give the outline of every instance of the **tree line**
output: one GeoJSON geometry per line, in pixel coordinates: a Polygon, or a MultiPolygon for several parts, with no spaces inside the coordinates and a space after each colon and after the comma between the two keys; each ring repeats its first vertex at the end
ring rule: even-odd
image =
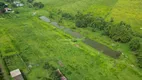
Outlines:
{"type": "Polygon", "coordinates": [[[120,23],[115,23],[114,19],[112,18],[108,21],[105,20],[105,18],[96,16],[95,17],[92,13],[84,14],[80,12],[76,12],[78,13],[74,15],[72,14],[63,12],[62,10],[58,10],[57,12],[52,11],[49,16],[50,18],[54,18],[54,16],[59,17],[60,17],[59,22],[60,23],[61,21],[61,24],[63,19],[68,20],[72,20],[78,28],[84,28],[91,27],[93,32],[97,31],[101,31],[103,36],[104,35],[107,36],[116,42],[125,43],[127,43],[129,47],[130,50],[134,52],[137,58],[138,65],[142,68],[142,50],[141,41],[140,43],[141,38],[137,33],[132,30],[131,25],[128,24],[123,21],[118,22],[120,23]],[[58,15],[60,16],[55,16],[58,15]]]}
{"type": "Polygon", "coordinates": [[[131,25],[128,24],[122,21],[116,24],[115,22],[114,24],[114,20],[112,17],[110,21],[106,21],[103,17],[94,17],[91,13],[87,14],[83,14],[79,12],[75,15],[75,23],[77,27],[81,28],[92,27],[93,31],[97,30],[102,31],[102,34],[105,35],[109,37],[113,40],[117,42],[125,43],[129,43],[129,46],[130,50],[134,51],[138,54],[136,56],[139,64],[139,68],[140,66],[142,69],[142,51],[140,51],[141,46],[140,39],[140,38],[135,35],[133,34],[135,34],[132,30],[131,25]]]}

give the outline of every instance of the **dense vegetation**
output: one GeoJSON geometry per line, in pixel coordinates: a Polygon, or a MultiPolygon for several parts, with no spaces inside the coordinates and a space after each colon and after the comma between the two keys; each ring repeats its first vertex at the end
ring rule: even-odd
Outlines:
{"type": "Polygon", "coordinates": [[[129,44],[131,50],[134,51],[138,50],[140,47],[140,40],[137,38],[135,38],[131,40],[129,44]]]}
{"type": "Polygon", "coordinates": [[[44,7],[44,4],[40,2],[36,2],[33,4],[33,8],[34,7],[39,9],[44,7]]]}
{"type": "MultiPolygon", "coordinates": [[[[113,17],[109,22],[105,21],[105,19],[101,17],[95,17],[89,13],[90,14],[85,14],[85,15],[81,13],[78,13],[76,16],[76,21],[75,19],[76,25],[77,27],[81,28],[92,27],[93,31],[98,30],[99,30],[103,31],[103,35],[106,35],[115,41],[124,43],[128,43],[130,40],[129,46],[132,51],[135,51],[140,49],[140,39],[138,38],[134,38],[139,36],[132,35],[135,33],[132,30],[130,25],[125,23],[126,22],[121,21],[120,23],[116,24],[114,24],[114,22],[113,17]]],[[[140,66],[141,65],[142,65],[140,61],[138,62],[140,66]]],[[[140,55],[138,58],[138,59],[142,58],[140,55]]],[[[141,51],[140,54],[142,53],[141,51]]]]}
{"type": "MultiPolygon", "coordinates": [[[[59,22],[63,23],[63,19],[68,20],[74,22],[77,27],[85,29],[88,27],[92,28],[93,33],[94,32],[101,31],[102,35],[108,36],[110,38],[114,41],[116,42],[125,43],[123,44],[128,43],[129,45],[129,47],[131,51],[136,51],[133,53],[139,54],[139,56],[136,56],[138,61],[137,61],[139,65],[142,65],[142,63],[139,61],[142,57],[140,56],[142,52],[140,51],[141,47],[141,38],[140,34],[138,34],[133,30],[132,29],[131,25],[123,21],[121,21],[118,23],[115,22],[115,18],[110,18],[110,20],[107,20],[103,17],[95,15],[94,17],[93,13],[89,13],[85,14],[83,12],[81,13],[82,12],[77,12],[77,14],[75,14],[75,16],[70,13],[65,13],[61,10],[59,10],[55,13],[52,12],[51,12],[49,17],[51,18],[55,18],[52,16],[58,15],[56,14],[57,12],[59,16],[60,14],[61,16],[59,20],[59,22]],[[138,39],[136,41],[135,38],[136,38],[138,39]],[[62,16],[63,14],[65,16],[62,16]],[[136,37],[140,37],[138,38],[136,37]]],[[[77,28],[72,28],[75,29],[77,28]]]]}
{"type": "Polygon", "coordinates": [[[27,0],[27,2],[32,3],[33,3],[34,0],[27,0]]]}
{"type": "Polygon", "coordinates": [[[0,2],[0,13],[4,13],[5,12],[4,8],[8,7],[4,4],[6,3],[0,2]]]}
{"type": "Polygon", "coordinates": [[[0,67],[0,80],[4,80],[4,77],[2,69],[0,67]]]}

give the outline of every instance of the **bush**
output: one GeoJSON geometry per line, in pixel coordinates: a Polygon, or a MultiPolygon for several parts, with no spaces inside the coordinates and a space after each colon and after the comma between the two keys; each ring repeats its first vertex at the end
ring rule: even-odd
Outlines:
{"type": "Polygon", "coordinates": [[[11,3],[15,0],[4,0],[7,2],[11,3]]]}
{"type": "Polygon", "coordinates": [[[27,2],[31,3],[35,0],[27,0],[27,2]]]}
{"type": "Polygon", "coordinates": [[[15,11],[16,15],[17,14],[21,13],[19,11],[15,11]]]}
{"type": "Polygon", "coordinates": [[[124,23],[125,22],[120,22],[120,23],[116,25],[111,27],[109,31],[109,37],[110,37],[114,40],[120,42],[126,43],[130,41],[132,37],[132,36],[131,32],[132,34],[131,26],[124,23]]]}
{"type": "Polygon", "coordinates": [[[138,56],[140,57],[137,57],[138,65],[141,69],[142,67],[142,56],[138,56]]]}
{"type": "Polygon", "coordinates": [[[0,2],[0,12],[5,12],[4,9],[5,4],[2,2],[0,2]]]}
{"type": "Polygon", "coordinates": [[[11,5],[13,8],[17,8],[16,4],[12,3],[11,5]]]}
{"type": "Polygon", "coordinates": [[[103,19],[105,18],[99,17],[95,17],[93,21],[90,26],[97,29],[102,30],[104,30],[106,28],[106,24],[107,22],[103,19]]]}
{"type": "Polygon", "coordinates": [[[4,76],[1,68],[0,66],[0,80],[4,80],[4,76]]]}
{"type": "Polygon", "coordinates": [[[79,12],[78,13],[75,17],[76,17],[76,21],[75,22],[76,26],[81,28],[85,28],[89,26],[93,23],[94,20],[92,14],[87,14],[85,15],[79,12]]]}
{"type": "Polygon", "coordinates": [[[74,16],[69,13],[64,13],[63,12],[62,17],[66,19],[73,20],[74,18],[74,16]]]}
{"type": "Polygon", "coordinates": [[[134,38],[130,41],[129,46],[132,51],[135,51],[139,49],[140,47],[140,42],[138,38],[134,38]]]}
{"type": "Polygon", "coordinates": [[[44,4],[40,2],[35,2],[33,5],[33,7],[40,9],[44,7],[44,4]]]}

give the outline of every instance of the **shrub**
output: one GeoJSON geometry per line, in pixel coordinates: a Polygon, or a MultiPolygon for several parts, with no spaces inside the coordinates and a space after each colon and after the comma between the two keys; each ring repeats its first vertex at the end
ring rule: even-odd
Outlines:
{"type": "Polygon", "coordinates": [[[104,30],[104,29],[106,26],[106,20],[105,22],[104,18],[100,17],[95,17],[93,21],[90,26],[92,27],[100,30],[104,30]]]}
{"type": "Polygon", "coordinates": [[[7,2],[11,3],[15,0],[4,0],[7,2]]]}
{"type": "Polygon", "coordinates": [[[139,67],[142,68],[142,56],[138,56],[137,58],[138,64],[139,67]]]}
{"type": "Polygon", "coordinates": [[[69,13],[64,13],[63,12],[62,17],[66,19],[73,20],[74,18],[74,16],[69,13]]]}
{"type": "Polygon", "coordinates": [[[0,12],[5,12],[4,7],[5,9],[5,4],[2,2],[0,2],[0,12]]]}
{"type": "Polygon", "coordinates": [[[132,51],[135,51],[139,49],[140,47],[140,42],[138,38],[134,38],[130,41],[129,46],[132,51]]]}
{"type": "Polygon", "coordinates": [[[40,2],[35,2],[33,5],[33,7],[40,9],[44,7],[44,4],[40,2]]]}
{"type": "Polygon", "coordinates": [[[27,2],[31,3],[35,0],[27,0],[27,2]]]}
{"type": "Polygon", "coordinates": [[[15,11],[16,15],[17,14],[21,13],[19,11],[15,11]]]}
{"type": "Polygon", "coordinates": [[[125,22],[120,22],[120,23],[116,25],[111,27],[109,31],[109,37],[110,37],[114,40],[116,41],[125,43],[130,41],[132,37],[132,36],[131,32],[132,34],[131,26],[124,23],[125,22]]]}
{"type": "Polygon", "coordinates": [[[11,5],[13,8],[17,8],[16,4],[12,3],[11,5]]]}
{"type": "Polygon", "coordinates": [[[85,15],[79,12],[78,13],[75,17],[76,17],[76,21],[75,22],[76,26],[81,28],[85,28],[91,25],[94,20],[92,14],[87,14],[85,15]]]}

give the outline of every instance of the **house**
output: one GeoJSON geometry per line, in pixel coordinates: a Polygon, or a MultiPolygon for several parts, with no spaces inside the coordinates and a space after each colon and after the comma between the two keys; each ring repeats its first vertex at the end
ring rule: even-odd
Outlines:
{"type": "Polygon", "coordinates": [[[59,69],[57,69],[57,72],[60,77],[60,80],[67,80],[67,78],[63,75],[59,69]]]}
{"type": "Polygon", "coordinates": [[[5,13],[9,13],[13,10],[9,8],[8,9],[8,4],[7,4],[0,2],[0,14],[5,13]]]}
{"type": "Polygon", "coordinates": [[[9,8],[8,8],[4,8],[5,12],[5,13],[9,13],[13,10],[9,8]]]}
{"type": "Polygon", "coordinates": [[[14,1],[13,3],[18,7],[21,7],[25,5],[23,4],[19,1],[14,1]]]}
{"type": "Polygon", "coordinates": [[[10,72],[11,76],[14,80],[24,80],[24,79],[19,69],[15,69],[17,70],[14,70],[10,72]]]}

